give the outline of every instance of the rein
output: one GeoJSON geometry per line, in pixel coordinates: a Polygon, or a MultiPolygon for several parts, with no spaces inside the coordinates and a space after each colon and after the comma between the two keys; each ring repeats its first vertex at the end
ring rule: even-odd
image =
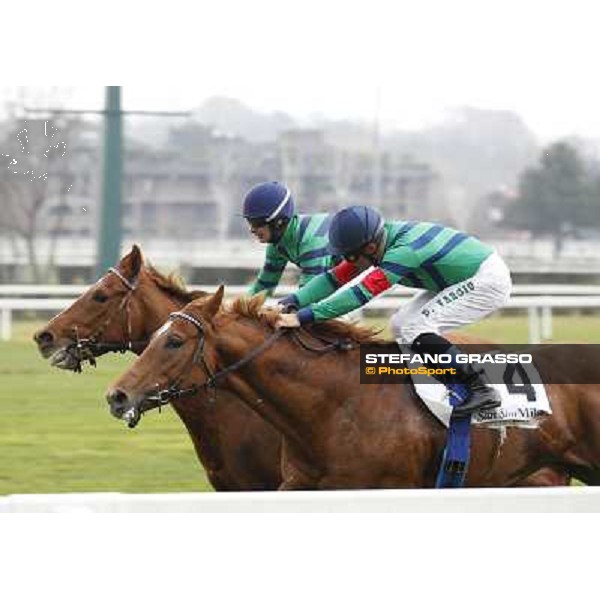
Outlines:
{"type": "Polygon", "coordinates": [[[329,339],[322,337],[311,331],[304,330],[300,329],[293,329],[291,334],[295,341],[303,348],[309,351],[321,354],[334,350],[348,351],[353,349],[357,346],[352,340],[339,338],[329,339]],[[319,347],[311,345],[302,339],[301,332],[302,331],[325,345],[319,347]]]}

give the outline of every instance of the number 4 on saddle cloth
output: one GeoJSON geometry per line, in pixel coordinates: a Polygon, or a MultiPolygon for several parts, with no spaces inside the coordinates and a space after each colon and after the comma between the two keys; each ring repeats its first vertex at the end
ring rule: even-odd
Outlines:
{"type": "Polygon", "coordinates": [[[461,404],[467,398],[468,390],[464,384],[450,384],[448,388],[430,377],[417,375],[412,377],[416,392],[430,411],[448,430],[447,440],[436,482],[436,487],[462,487],[467,471],[470,452],[470,433],[471,423],[481,426],[500,428],[507,426],[530,428],[537,428],[537,417],[552,413],[547,393],[536,369],[532,364],[485,365],[489,379],[501,397],[501,407],[489,410],[482,410],[466,416],[460,417],[453,416],[453,407],[461,404]]]}

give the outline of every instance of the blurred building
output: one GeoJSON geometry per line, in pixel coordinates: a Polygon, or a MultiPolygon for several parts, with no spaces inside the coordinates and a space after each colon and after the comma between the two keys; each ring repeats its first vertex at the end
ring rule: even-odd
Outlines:
{"type": "Polygon", "coordinates": [[[324,132],[318,130],[292,130],[281,135],[278,144],[281,169],[281,178],[293,191],[299,202],[301,210],[307,212],[334,211],[347,204],[368,204],[378,207],[387,218],[404,219],[431,219],[438,208],[434,199],[439,192],[437,176],[429,166],[415,161],[405,155],[395,155],[391,153],[348,149],[327,143],[324,132]]]}
{"type": "MultiPolygon", "coordinates": [[[[123,207],[123,235],[143,241],[150,238],[181,239],[223,239],[246,236],[245,226],[239,215],[241,200],[245,191],[253,184],[270,179],[282,180],[290,187],[302,212],[333,211],[348,203],[376,205],[387,217],[401,219],[439,218],[439,203],[435,202],[439,179],[429,166],[404,155],[399,156],[386,152],[376,157],[373,152],[349,150],[329,144],[320,130],[292,130],[281,135],[276,143],[250,143],[240,138],[220,136],[200,124],[173,129],[165,146],[155,150],[128,141],[124,174],[123,207]]],[[[69,159],[49,173],[49,178],[57,184],[48,189],[70,188],[68,195],[54,193],[42,209],[41,234],[65,237],[94,237],[100,187],[100,166],[102,158],[98,141],[87,137],[70,146],[69,159]]]]}

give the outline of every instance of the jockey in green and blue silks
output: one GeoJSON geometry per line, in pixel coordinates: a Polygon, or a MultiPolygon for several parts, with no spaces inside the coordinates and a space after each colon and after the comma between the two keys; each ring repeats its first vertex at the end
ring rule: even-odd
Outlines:
{"type": "MultiPolygon", "coordinates": [[[[281,302],[301,308],[297,314],[281,314],[277,326],[282,327],[296,327],[305,323],[335,318],[360,307],[395,284],[423,289],[392,316],[391,327],[399,344],[408,345],[418,354],[460,354],[458,348],[441,335],[445,332],[478,321],[504,305],[510,296],[511,282],[509,270],[495,250],[474,237],[448,227],[424,222],[385,222],[377,211],[365,206],[352,206],[335,213],[330,226],[330,251],[342,254],[345,260],[324,274],[314,279],[302,289],[281,302]],[[354,280],[354,284],[340,290],[341,286],[354,280]]],[[[454,361],[453,367],[458,371],[458,381],[468,386],[470,393],[466,402],[455,408],[455,415],[467,414],[475,410],[493,408],[501,405],[496,391],[487,385],[484,374],[475,370],[471,365],[454,361]]]]}
{"type": "Polygon", "coordinates": [[[296,215],[293,198],[288,188],[277,182],[266,182],[253,187],[244,198],[243,215],[250,227],[252,234],[262,243],[268,244],[264,264],[248,293],[252,295],[266,290],[268,295],[272,294],[279,282],[287,262],[292,262],[300,268],[300,287],[317,275],[324,273],[338,262],[331,254],[328,247],[329,242],[328,231],[331,215],[324,213],[309,215],[296,215]]]}

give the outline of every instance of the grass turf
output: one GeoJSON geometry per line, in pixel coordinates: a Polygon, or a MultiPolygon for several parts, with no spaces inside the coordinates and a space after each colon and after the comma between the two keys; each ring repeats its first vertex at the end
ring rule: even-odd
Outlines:
{"type": "Polygon", "coordinates": [[[16,340],[0,343],[0,494],[17,493],[48,493],[94,491],[150,492],[183,491],[203,491],[211,488],[197,460],[189,437],[182,423],[169,407],[160,414],[156,411],[146,414],[137,429],[129,430],[124,423],[110,416],[104,397],[104,390],[133,358],[128,356],[103,357],[97,369],[88,368],[80,375],[53,369],[39,356],[33,343],[25,340],[32,326],[22,325],[16,328],[16,340]]]}

